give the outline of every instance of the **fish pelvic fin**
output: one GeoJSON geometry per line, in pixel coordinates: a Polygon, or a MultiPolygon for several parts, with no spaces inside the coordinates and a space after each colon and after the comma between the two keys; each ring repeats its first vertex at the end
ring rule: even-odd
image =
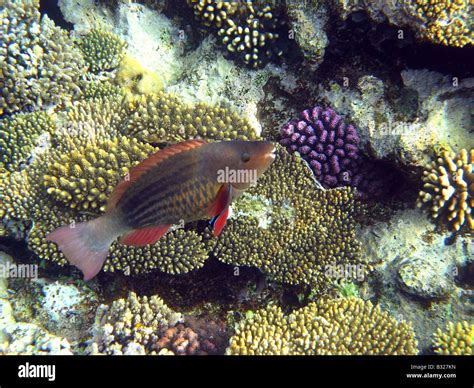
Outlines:
{"type": "Polygon", "coordinates": [[[53,231],[46,237],[46,241],[55,242],[70,263],[81,270],[86,281],[94,278],[101,269],[106,259],[111,244],[117,236],[115,234],[113,230],[113,226],[107,225],[109,219],[103,216],[91,221],[62,226],[53,231]]]}
{"type": "Polygon", "coordinates": [[[167,225],[162,225],[160,226],[143,228],[134,230],[123,236],[122,237],[119,242],[125,245],[142,246],[155,243],[157,241],[168,231],[172,224],[167,225]]]}
{"type": "Polygon", "coordinates": [[[201,140],[191,140],[172,145],[160,150],[153,154],[136,166],[130,169],[125,179],[122,180],[115,188],[112,193],[107,205],[107,211],[115,208],[118,202],[126,190],[144,174],[168,158],[174,155],[203,145],[207,143],[205,140],[201,140]]]}
{"type": "Polygon", "coordinates": [[[226,223],[227,217],[228,219],[229,210],[229,206],[227,206],[221,214],[220,214],[215,222],[214,227],[213,236],[216,237],[220,234],[226,223]]]}
{"type": "Polygon", "coordinates": [[[214,225],[214,230],[213,234],[216,238],[220,233],[225,225],[228,216],[229,210],[229,206],[232,199],[232,186],[226,183],[222,185],[217,194],[215,199],[208,210],[208,215],[213,217],[212,222],[214,225]]]}

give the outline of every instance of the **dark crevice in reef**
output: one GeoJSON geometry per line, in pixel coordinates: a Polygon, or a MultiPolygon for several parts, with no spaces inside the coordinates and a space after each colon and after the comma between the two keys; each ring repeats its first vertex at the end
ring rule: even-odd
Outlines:
{"type": "Polygon", "coordinates": [[[41,15],[46,15],[55,22],[56,25],[66,30],[70,31],[74,29],[74,25],[71,23],[65,20],[62,14],[58,4],[58,0],[40,0],[40,11],[41,15]]]}
{"type": "Polygon", "coordinates": [[[369,73],[383,79],[389,78],[392,82],[397,83],[401,82],[400,71],[406,69],[426,69],[463,78],[474,76],[474,70],[471,64],[474,56],[474,48],[470,47],[458,48],[439,45],[417,41],[411,29],[396,27],[386,22],[378,24],[370,20],[367,14],[361,11],[349,15],[346,20],[342,20],[335,14],[331,14],[331,22],[327,31],[329,43],[325,53],[324,61],[317,71],[319,79],[339,79],[344,76],[348,76],[350,83],[355,83],[359,77],[369,73]],[[399,30],[403,30],[403,39],[399,39],[399,30]]]}

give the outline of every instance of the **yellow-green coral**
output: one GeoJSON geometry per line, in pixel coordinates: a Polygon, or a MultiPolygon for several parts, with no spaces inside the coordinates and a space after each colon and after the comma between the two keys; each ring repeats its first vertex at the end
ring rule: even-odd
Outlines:
{"type": "Polygon", "coordinates": [[[49,134],[54,131],[55,125],[50,115],[44,112],[35,112],[31,113],[20,113],[4,118],[0,120],[0,148],[2,152],[0,157],[0,161],[8,171],[18,171],[21,163],[26,163],[32,152],[40,135],[43,134],[49,134]]]}
{"type": "Polygon", "coordinates": [[[474,44],[474,9],[472,0],[404,0],[403,4],[409,15],[419,18],[423,22],[423,26],[420,31],[423,36],[433,42],[442,44],[447,46],[462,47],[468,44],[474,44]]]}
{"type": "Polygon", "coordinates": [[[212,106],[202,103],[192,105],[184,104],[175,96],[161,92],[153,95],[140,97],[135,103],[137,108],[128,121],[126,133],[146,142],[177,142],[196,137],[219,140],[241,139],[245,140],[257,138],[255,131],[246,120],[242,119],[238,114],[220,106],[212,106]]]}
{"type": "Polygon", "coordinates": [[[346,355],[375,354],[393,355],[402,354],[418,354],[418,344],[411,323],[398,322],[386,312],[381,310],[379,306],[373,306],[371,302],[357,298],[335,299],[323,298],[287,315],[283,313],[280,307],[270,306],[255,312],[252,317],[245,320],[237,326],[235,335],[231,339],[227,354],[252,354],[259,355],[263,354],[278,355],[322,355],[329,354],[346,355]]]}
{"type": "Polygon", "coordinates": [[[142,67],[142,65],[136,60],[128,56],[126,56],[121,62],[115,77],[115,82],[122,87],[129,93],[137,95],[157,93],[163,89],[163,79],[156,73],[142,67]]]}
{"type": "Polygon", "coordinates": [[[201,235],[192,230],[177,229],[168,233],[155,243],[151,245],[140,247],[120,245],[119,243],[114,243],[104,269],[112,272],[118,268],[129,274],[147,273],[156,270],[175,275],[178,274],[183,274],[202,267],[209,256],[208,247],[201,235]]]}
{"type": "Polygon", "coordinates": [[[433,346],[434,350],[437,354],[448,355],[474,355],[474,324],[463,321],[455,323],[449,322],[446,326],[444,331],[438,328],[433,337],[433,346]]]}
{"type": "Polygon", "coordinates": [[[1,81],[0,106],[0,114],[22,111],[29,108],[43,108],[48,105],[53,105],[65,102],[80,94],[81,77],[85,71],[86,67],[80,51],[76,48],[67,32],[55,26],[46,14],[41,18],[38,0],[26,0],[21,2],[5,1],[0,9],[0,77],[1,81]]]}
{"type": "Polygon", "coordinates": [[[355,238],[355,222],[353,216],[355,208],[355,193],[350,187],[331,190],[321,190],[317,188],[312,172],[304,161],[297,155],[291,155],[278,146],[277,159],[259,180],[256,187],[251,189],[233,204],[235,215],[229,219],[216,244],[215,254],[221,261],[235,265],[244,265],[255,266],[279,281],[295,284],[308,284],[321,291],[339,280],[340,267],[351,269],[349,276],[359,277],[367,275],[368,267],[362,264],[359,254],[360,245],[355,238]]]}
{"type": "Polygon", "coordinates": [[[85,60],[88,65],[90,70],[95,73],[102,71],[112,70],[118,67],[125,53],[126,44],[118,36],[111,32],[93,29],[82,36],[78,42],[78,46],[82,52],[85,60]]]}
{"type": "Polygon", "coordinates": [[[465,225],[470,231],[474,230],[474,215],[472,212],[474,205],[474,148],[469,151],[463,149],[457,154],[447,151],[443,151],[440,157],[431,163],[424,172],[422,179],[424,183],[423,187],[419,194],[418,203],[418,207],[425,206],[430,207],[432,218],[448,224],[449,228],[456,231],[460,230],[465,225]]]}

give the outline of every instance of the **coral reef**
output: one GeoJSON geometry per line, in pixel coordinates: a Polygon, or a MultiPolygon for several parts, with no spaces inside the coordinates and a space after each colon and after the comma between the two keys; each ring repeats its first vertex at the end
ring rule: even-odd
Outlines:
{"type": "Polygon", "coordinates": [[[448,46],[461,47],[474,44],[473,20],[474,12],[472,1],[468,0],[459,0],[455,1],[443,0],[403,0],[403,7],[409,16],[417,17],[418,21],[418,26],[422,26],[419,31],[421,36],[430,41],[448,46]]]}
{"type": "Polygon", "coordinates": [[[237,1],[192,0],[187,0],[188,4],[192,7],[196,18],[200,20],[204,26],[209,27],[220,28],[227,23],[228,18],[234,15],[240,9],[237,1]]]}
{"type": "Polygon", "coordinates": [[[401,260],[397,267],[397,276],[398,283],[403,290],[416,297],[431,299],[446,297],[451,291],[451,281],[453,280],[448,278],[443,270],[444,268],[438,266],[427,258],[412,255],[412,256],[401,260]]]}
{"type": "Polygon", "coordinates": [[[315,355],[332,354],[346,355],[365,354],[418,354],[418,346],[416,338],[410,323],[398,322],[386,312],[381,310],[379,306],[373,306],[371,302],[356,298],[340,299],[328,299],[324,298],[294,311],[286,316],[279,307],[271,306],[257,311],[249,318],[240,323],[236,329],[236,333],[231,339],[227,354],[283,354],[300,355],[311,354],[315,355]]]}
{"type": "Polygon", "coordinates": [[[325,188],[331,188],[349,185],[357,186],[362,179],[357,170],[361,157],[358,146],[360,140],[356,130],[351,124],[346,125],[344,119],[331,109],[317,106],[311,109],[304,110],[298,118],[291,120],[281,128],[280,133],[281,137],[280,144],[286,147],[289,152],[298,152],[310,165],[316,177],[325,188]]]}
{"type": "Polygon", "coordinates": [[[55,125],[50,115],[44,112],[33,112],[31,113],[18,113],[11,116],[0,119],[0,148],[2,151],[0,162],[0,166],[4,166],[8,171],[16,171],[20,169],[21,165],[26,165],[30,157],[33,157],[32,152],[36,147],[40,145],[45,135],[51,134],[55,129],[55,125]]]}
{"type": "Polygon", "coordinates": [[[370,158],[378,161],[388,160],[407,176],[418,179],[420,172],[432,159],[433,150],[441,147],[455,149],[474,147],[474,138],[471,133],[471,118],[469,96],[474,89],[474,78],[457,80],[433,71],[423,70],[403,70],[401,74],[403,83],[402,96],[412,95],[405,108],[400,109],[395,101],[386,97],[389,92],[386,84],[380,79],[372,75],[365,75],[358,78],[356,87],[352,88],[333,82],[327,87],[318,86],[317,94],[322,101],[344,116],[350,118],[357,130],[361,140],[360,147],[365,150],[370,158]]]}
{"type": "Polygon", "coordinates": [[[315,70],[323,60],[326,48],[329,43],[326,32],[327,26],[329,19],[329,11],[325,2],[309,2],[304,1],[300,2],[287,2],[287,11],[289,20],[289,24],[291,28],[289,32],[295,40],[311,68],[315,70]]]}
{"type": "Polygon", "coordinates": [[[469,231],[474,231],[474,214],[471,213],[474,206],[474,149],[469,150],[463,149],[457,154],[451,152],[443,151],[440,157],[431,163],[424,172],[422,179],[424,183],[423,187],[420,192],[418,202],[419,207],[426,206],[430,208],[432,218],[447,224],[450,229],[458,231],[465,226],[469,231]]]}
{"type": "Polygon", "coordinates": [[[208,27],[212,30],[216,30],[222,46],[226,48],[233,58],[251,68],[260,68],[280,57],[283,53],[285,35],[280,32],[287,29],[284,22],[276,7],[262,6],[251,1],[240,2],[206,1],[191,1],[187,1],[192,8],[197,18],[202,22],[203,26],[208,27]]]}
{"type": "Polygon", "coordinates": [[[154,354],[153,347],[164,331],[182,320],[182,315],[171,310],[157,295],[149,297],[145,296],[141,297],[131,291],[127,298],[114,301],[110,306],[105,305],[99,306],[94,327],[94,336],[88,347],[87,352],[93,354],[154,354]]]}
{"type": "Polygon", "coordinates": [[[38,110],[50,105],[63,103],[80,94],[80,78],[84,74],[86,67],[80,51],[76,48],[67,32],[56,26],[46,15],[41,18],[38,0],[28,0],[21,2],[4,2],[0,15],[0,71],[2,75],[2,84],[0,98],[0,115],[31,109],[38,110]]]}
{"type": "Polygon", "coordinates": [[[75,137],[71,137],[70,148],[66,150],[58,149],[51,152],[38,177],[38,184],[42,186],[51,199],[73,209],[77,207],[79,211],[97,209],[104,212],[107,200],[120,179],[125,176],[129,169],[157,150],[152,146],[124,136],[108,139],[93,139],[97,141],[83,144],[80,138],[78,142],[75,137]]]}
{"type": "Polygon", "coordinates": [[[370,1],[362,0],[337,0],[333,4],[343,18],[356,11],[365,11],[375,22],[381,22],[387,19],[393,24],[399,26],[407,26],[413,29],[420,39],[447,46],[460,47],[473,44],[474,40],[472,25],[473,8],[471,0],[404,0],[400,3],[381,0],[370,1]]]}
{"type": "Polygon", "coordinates": [[[181,103],[177,97],[160,92],[150,96],[143,96],[136,104],[136,110],[128,120],[127,133],[141,141],[160,143],[166,142],[171,143],[177,142],[192,138],[199,137],[208,139],[227,140],[238,138],[244,140],[255,139],[256,135],[254,130],[244,119],[240,118],[238,114],[220,106],[211,106],[201,103],[190,105],[181,103]]]}
{"type": "Polygon", "coordinates": [[[310,284],[316,289],[324,289],[336,281],[333,271],[345,266],[357,267],[364,273],[368,270],[359,256],[360,247],[355,238],[355,191],[349,188],[326,190],[318,189],[311,172],[306,163],[298,156],[289,154],[279,146],[276,160],[259,180],[257,186],[251,189],[234,203],[234,212],[218,240],[214,252],[221,261],[231,264],[256,266],[276,280],[294,284],[310,284]]]}
{"type": "Polygon", "coordinates": [[[78,46],[83,54],[85,60],[89,67],[90,71],[97,73],[101,71],[109,71],[118,67],[125,54],[126,44],[116,35],[108,31],[93,29],[82,36],[78,42],[78,46]]]}
{"type": "Polygon", "coordinates": [[[463,321],[458,323],[448,322],[444,330],[438,328],[433,337],[433,346],[435,353],[443,355],[474,355],[474,324],[463,321]]]}

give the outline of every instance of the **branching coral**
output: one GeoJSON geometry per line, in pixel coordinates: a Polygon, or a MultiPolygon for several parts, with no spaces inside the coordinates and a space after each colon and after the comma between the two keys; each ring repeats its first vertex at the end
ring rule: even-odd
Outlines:
{"type": "Polygon", "coordinates": [[[259,68],[264,66],[269,62],[275,60],[283,54],[284,36],[281,32],[288,29],[280,16],[276,14],[276,7],[258,5],[251,1],[234,1],[188,0],[188,4],[192,7],[196,16],[204,26],[208,27],[212,30],[216,30],[222,44],[236,60],[252,68],[259,68]]]}
{"type": "Polygon", "coordinates": [[[226,23],[228,18],[235,14],[238,10],[239,6],[237,1],[225,1],[217,0],[219,1],[209,0],[187,0],[188,4],[192,7],[195,15],[202,23],[205,27],[213,27],[220,28],[226,23]]]}
{"type": "Polygon", "coordinates": [[[80,51],[75,47],[67,32],[55,26],[53,22],[46,16],[40,17],[39,0],[28,0],[20,2],[4,1],[0,10],[0,71],[2,82],[0,98],[0,114],[21,111],[28,109],[39,109],[51,104],[58,104],[69,100],[80,93],[80,78],[84,73],[86,67],[80,51]]]}
{"type": "Polygon", "coordinates": [[[474,148],[469,151],[463,149],[457,154],[452,152],[444,151],[438,159],[432,162],[424,172],[422,179],[424,183],[423,187],[419,194],[418,202],[418,206],[426,206],[430,207],[432,218],[447,223],[450,229],[457,231],[466,226],[468,230],[474,230],[474,215],[472,212],[474,205],[474,148]]]}
{"type": "Polygon", "coordinates": [[[120,270],[125,272],[134,274],[141,273],[146,273],[157,269],[163,272],[171,274],[182,274],[202,267],[208,258],[208,247],[201,235],[192,230],[178,229],[168,233],[154,244],[141,247],[127,246],[116,243],[113,245],[104,269],[109,271],[120,270]]]}
{"type": "Polygon", "coordinates": [[[422,35],[431,41],[449,46],[462,47],[468,44],[474,44],[474,38],[473,26],[474,10],[472,1],[468,0],[458,0],[454,1],[448,0],[404,0],[403,3],[404,8],[409,15],[417,18],[423,22],[422,35]]]}
{"type": "Polygon", "coordinates": [[[362,178],[358,171],[361,157],[358,146],[360,140],[356,130],[351,124],[346,125],[343,119],[333,109],[316,106],[312,109],[304,110],[297,119],[291,120],[283,126],[280,132],[281,136],[280,144],[286,147],[289,152],[299,152],[310,165],[317,179],[327,188],[349,185],[357,186],[362,178]]]}
{"type": "Polygon", "coordinates": [[[182,320],[182,316],[168,307],[161,298],[155,295],[150,297],[140,297],[131,291],[127,298],[114,301],[111,306],[102,305],[97,311],[94,338],[88,349],[91,353],[114,354],[138,354],[153,353],[152,346],[160,339],[160,335],[168,328],[174,325],[182,320]]]}
{"type": "Polygon", "coordinates": [[[40,135],[45,134],[51,134],[55,130],[55,125],[50,115],[43,112],[35,112],[31,113],[20,113],[4,118],[0,120],[0,148],[2,152],[0,160],[8,171],[16,171],[20,169],[20,164],[26,164],[37,142],[40,135]]]}
{"type": "Polygon", "coordinates": [[[239,324],[227,350],[227,354],[270,354],[315,355],[332,354],[345,355],[368,354],[418,354],[418,345],[411,324],[404,322],[398,322],[387,313],[381,310],[379,306],[373,306],[371,302],[356,298],[346,299],[321,299],[303,308],[296,310],[289,315],[285,315],[279,307],[269,306],[264,309],[256,311],[251,318],[246,320],[239,324]]]}
{"type": "Polygon", "coordinates": [[[187,139],[197,137],[220,140],[238,139],[246,140],[256,138],[255,130],[249,125],[247,121],[239,117],[238,114],[220,106],[211,106],[201,103],[190,105],[183,104],[178,98],[168,94],[162,92],[149,96],[144,96],[137,100],[135,112],[128,121],[126,133],[146,142],[177,142],[187,139]]]}
{"type": "Polygon", "coordinates": [[[116,35],[111,32],[93,29],[80,38],[78,42],[78,46],[82,52],[85,60],[88,65],[90,70],[95,73],[102,71],[108,71],[117,68],[125,54],[126,44],[116,35]]]}
{"type": "Polygon", "coordinates": [[[438,328],[433,337],[433,346],[436,353],[444,355],[474,355],[474,324],[470,324],[466,321],[454,323],[450,321],[446,326],[444,331],[438,328]]]}
{"type": "Polygon", "coordinates": [[[340,267],[352,266],[364,272],[368,269],[363,265],[359,255],[360,246],[355,239],[355,226],[354,215],[355,205],[354,190],[347,188],[328,190],[318,189],[311,172],[306,163],[298,156],[288,154],[283,148],[279,148],[276,161],[259,180],[257,186],[253,188],[233,205],[235,213],[228,222],[216,244],[215,254],[221,261],[235,265],[246,265],[255,266],[279,281],[295,284],[310,284],[317,290],[323,290],[336,281],[334,274],[340,267]]]}
{"type": "Polygon", "coordinates": [[[42,185],[51,198],[73,209],[77,207],[81,210],[99,209],[104,212],[107,200],[120,179],[125,176],[129,169],[157,150],[146,143],[140,143],[136,140],[121,136],[110,139],[98,139],[94,142],[83,144],[79,143],[66,152],[60,149],[51,153],[48,159],[46,169],[41,173],[42,185]]]}

